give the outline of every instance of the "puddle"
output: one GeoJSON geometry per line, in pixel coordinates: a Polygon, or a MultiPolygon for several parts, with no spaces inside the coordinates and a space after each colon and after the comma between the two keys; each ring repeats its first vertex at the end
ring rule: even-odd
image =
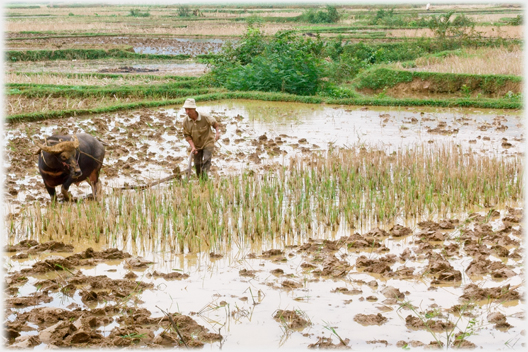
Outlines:
{"type": "MultiPolygon", "coordinates": [[[[436,338],[415,320],[419,314],[435,321],[435,328],[448,321],[456,323],[455,333],[466,332],[466,340],[480,348],[521,350],[524,343],[524,309],[517,295],[510,299],[473,300],[459,319],[455,308],[465,303],[463,296],[475,294],[474,284],[483,289],[511,290],[524,297],[522,228],[519,222],[502,232],[515,210],[499,208],[500,212],[480,225],[475,219],[485,219],[487,211],[478,211],[478,215],[452,214],[460,223],[439,232],[423,232],[417,224],[407,229],[411,235],[376,237],[367,233],[373,228],[357,230],[339,228],[337,232],[319,232],[312,239],[305,236],[252,243],[233,243],[231,247],[216,253],[205,252],[181,254],[171,253],[148,235],[138,241],[102,238],[100,243],[65,237],[59,240],[75,245],[75,252],[38,252],[25,259],[14,257],[29,250],[23,248],[3,256],[7,277],[18,281],[10,286],[8,304],[13,304],[13,298],[41,300],[26,307],[8,306],[5,315],[15,331],[21,328],[18,339],[34,337],[33,348],[47,348],[42,331],[54,321],[40,322],[28,316],[28,324],[15,325],[16,319],[43,307],[65,309],[73,322],[83,323],[77,314],[106,310],[106,320],[92,319],[93,327],[56,327],[56,332],[66,328],[72,346],[83,346],[80,341],[92,341],[95,346],[105,346],[102,341],[111,340],[112,348],[132,343],[142,346],[178,345],[179,337],[162,335],[169,323],[162,310],[175,314],[174,319],[187,319],[188,326],[201,325],[204,330],[194,335],[197,343],[205,343],[209,349],[254,348],[256,335],[260,347],[264,349],[317,347],[329,342],[338,346],[341,337],[353,350],[428,345],[436,338]],[[112,247],[131,254],[135,260],[82,258],[67,271],[36,273],[29,271],[44,260],[68,260],[69,256],[86,252],[90,246],[98,253],[112,247]],[[293,328],[275,317],[279,310],[296,312],[308,322],[293,328]],[[145,288],[129,296],[120,289],[140,281],[145,288]],[[107,288],[97,288],[94,277],[110,282],[107,288]],[[502,256],[491,250],[498,242],[502,240],[502,256]],[[375,247],[364,239],[373,236],[380,243],[375,247]],[[497,323],[489,323],[491,313],[501,313],[495,316],[497,323]],[[470,275],[467,270],[471,266],[479,275],[470,275]],[[477,246],[477,238],[484,242],[484,248],[477,246]]],[[[331,148],[363,145],[376,146],[389,152],[423,143],[455,143],[478,154],[494,155],[502,158],[524,153],[521,112],[466,109],[440,109],[372,108],[243,101],[199,103],[199,110],[210,112],[223,124],[223,132],[213,164],[214,178],[248,169],[261,173],[271,166],[286,163],[295,155],[331,148]]],[[[169,175],[174,168],[186,169],[188,148],[181,135],[182,110],[177,106],[157,110],[142,110],[4,126],[4,133],[6,201],[7,212],[17,212],[21,206],[38,200],[45,203],[49,198],[36,171],[36,158],[23,160],[13,151],[29,149],[28,134],[39,140],[57,131],[95,133],[109,143],[102,179],[106,189],[128,183],[144,183],[169,175]]],[[[73,195],[81,197],[89,192],[89,185],[71,188],[73,195]]],[[[435,336],[445,342],[446,332],[438,331],[435,336]]],[[[21,239],[6,239],[6,243],[17,244],[21,239]]]]}

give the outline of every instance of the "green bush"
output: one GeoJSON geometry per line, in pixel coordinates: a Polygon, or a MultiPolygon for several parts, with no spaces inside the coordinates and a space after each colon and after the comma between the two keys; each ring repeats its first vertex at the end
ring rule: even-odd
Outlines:
{"type": "Polygon", "coordinates": [[[291,51],[286,55],[282,55],[275,53],[271,53],[267,55],[258,57],[250,64],[233,69],[227,77],[224,86],[230,90],[253,91],[282,92],[301,95],[313,95],[319,90],[319,78],[321,74],[321,69],[312,58],[299,51],[291,51]]]}
{"type": "Polygon", "coordinates": [[[298,19],[301,21],[312,23],[334,23],[339,22],[340,16],[335,6],[327,5],[325,9],[321,10],[310,9],[303,13],[298,19]]]}
{"type": "Polygon", "coordinates": [[[225,46],[223,53],[213,60],[213,67],[212,74],[217,84],[225,87],[230,90],[281,92],[304,95],[311,95],[315,94],[324,87],[323,75],[324,71],[324,44],[320,39],[314,40],[297,36],[292,31],[279,32],[269,40],[265,40],[260,30],[249,27],[247,33],[237,45],[230,43],[225,46]]]}
{"type": "Polygon", "coordinates": [[[223,46],[222,54],[217,59],[216,64],[226,63],[224,64],[237,63],[241,65],[245,65],[251,62],[254,58],[262,53],[266,44],[263,33],[257,28],[249,27],[243,37],[235,44],[229,41],[223,46]]]}
{"type": "Polygon", "coordinates": [[[260,16],[254,14],[246,18],[246,22],[248,23],[248,26],[253,27],[261,24],[264,23],[264,18],[260,16]]]}
{"type": "Polygon", "coordinates": [[[459,14],[454,18],[452,18],[455,12],[451,10],[450,12],[436,16],[432,15],[428,22],[428,28],[432,30],[437,38],[444,40],[450,37],[454,37],[460,39],[478,38],[481,34],[475,31],[475,22],[463,14],[459,14]]]}
{"type": "Polygon", "coordinates": [[[131,9],[130,12],[129,16],[136,17],[149,17],[150,15],[149,10],[148,10],[144,12],[138,9],[131,9]]]}
{"type": "Polygon", "coordinates": [[[191,11],[189,7],[190,6],[183,5],[178,8],[178,16],[181,17],[191,17],[191,11]]]}
{"type": "Polygon", "coordinates": [[[417,14],[406,14],[406,15],[394,13],[394,8],[387,10],[382,8],[377,11],[375,15],[370,18],[367,23],[370,25],[376,25],[390,27],[411,27],[418,28],[427,27],[427,22],[424,18],[420,18],[417,14]]]}
{"type": "MultiPolygon", "coordinates": [[[[510,25],[517,26],[523,25],[523,15],[517,15],[516,17],[512,18],[508,18],[504,19],[505,22],[510,25]]],[[[503,20],[502,18],[501,20],[503,20]]]]}
{"type": "Polygon", "coordinates": [[[364,70],[370,66],[366,61],[362,60],[350,55],[342,55],[339,60],[332,63],[328,65],[326,77],[327,75],[333,83],[339,84],[344,82],[355,77],[364,70]]]}

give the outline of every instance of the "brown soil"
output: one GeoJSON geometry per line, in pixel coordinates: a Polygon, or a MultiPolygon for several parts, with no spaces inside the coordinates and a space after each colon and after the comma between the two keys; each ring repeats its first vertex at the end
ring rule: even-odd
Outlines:
{"type": "Polygon", "coordinates": [[[363,314],[358,314],[354,317],[354,321],[358,322],[359,324],[366,325],[381,325],[387,322],[387,318],[386,318],[380,313],[376,314],[367,315],[363,314]]]}
{"type": "Polygon", "coordinates": [[[136,68],[128,66],[122,66],[124,67],[114,68],[109,68],[101,69],[97,72],[104,73],[140,73],[153,72],[157,72],[160,70],[158,69],[136,68]]]}
{"type": "MultiPolygon", "coordinates": [[[[79,293],[83,302],[89,307],[98,302],[107,302],[104,308],[83,309],[79,308],[67,309],[51,307],[36,307],[23,313],[16,314],[16,319],[7,323],[5,327],[10,348],[29,348],[44,343],[50,348],[59,347],[72,347],[81,348],[90,347],[103,348],[132,346],[153,348],[182,346],[197,347],[223,339],[220,334],[212,333],[189,317],[175,313],[170,315],[178,326],[179,334],[171,329],[171,323],[168,317],[152,317],[150,312],[143,308],[136,309],[126,306],[126,302],[140,302],[137,298],[138,294],[147,289],[153,289],[154,285],[131,279],[111,279],[104,275],[94,276],[85,276],[74,267],[87,265],[84,260],[97,258],[101,261],[130,258],[130,254],[114,249],[108,249],[98,253],[90,248],[85,251],[65,258],[55,257],[36,262],[31,269],[24,269],[6,277],[6,292],[16,294],[16,287],[27,281],[26,276],[48,271],[56,273],[56,278],[37,281],[35,285],[40,288],[38,292],[24,297],[7,297],[6,308],[30,307],[51,302],[52,298],[48,293],[59,292],[72,296],[75,292],[79,293]],[[109,335],[105,337],[96,329],[114,322],[121,324],[111,330],[109,335]],[[21,336],[20,331],[32,331],[35,327],[29,327],[28,323],[38,326],[38,334],[33,336],[21,336]],[[160,327],[165,330],[160,333],[155,333],[160,327]]],[[[32,241],[24,241],[8,248],[12,251],[30,251],[35,248],[67,248],[71,250],[70,246],[57,246],[56,241],[39,244],[32,241]]],[[[169,279],[176,278],[187,278],[187,274],[174,273],[166,274],[154,272],[153,276],[169,279]]]]}
{"type": "MultiPolygon", "coordinates": [[[[167,316],[153,316],[146,308],[133,308],[125,303],[141,304],[141,293],[146,290],[156,290],[155,285],[139,280],[134,270],[143,270],[153,263],[114,248],[98,251],[89,248],[76,254],[70,254],[74,249],[70,244],[54,241],[39,243],[33,240],[26,240],[3,248],[14,260],[21,260],[31,252],[36,257],[46,252],[47,256],[28,267],[5,275],[6,313],[16,317],[4,325],[9,347],[30,348],[43,343],[50,347],[93,347],[97,348],[118,347],[197,347],[223,339],[219,333],[211,332],[188,316],[171,313],[181,335],[176,332],[167,316]],[[89,276],[83,274],[79,267],[93,266],[106,261],[120,261],[129,271],[120,279],[111,279],[105,275],[89,276]],[[79,295],[84,307],[75,303],[63,308],[41,306],[53,301],[53,294],[60,293],[71,297],[79,295]],[[27,284],[31,276],[38,279],[32,284],[39,288],[35,293],[19,295],[19,288],[27,284]],[[99,329],[114,322],[118,324],[104,336],[99,329]],[[21,333],[34,330],[37,334],[28,336],[21,333]],[[25,312],[16,312],[16,308],[25,308],[25,312]]],[[[462,226],[457,219],[421,222],[416,230],[397,225],[386,231],[377,228],[363,234],[357,233],[334,240],[309,239],[303,244],[288,246],[284,249],[269,249],[259,254],[251,253],[246,258],[270,262],[275,266],[288,263],[290,257],[301,256],[300,268],[309,281],[326,280],[342,280],[352,273],[367,273],[387,279],[414,280],[420,275],[422,280],[429,278],[432,291],[436,284],[456,286],[464,285],[460,301],[470,303],[453,306],[444,311],[473,318],[478,314],[475,302],[498,302],[521,301],[523,297],[516,287],[506,284],[493,288],[484,288],[474,283],[463,284],[460,279],[462,273],[454,269],[450,261],[469,254],[473,259],[463,268],[468,275],[488,276],[495,281],[512,274],[513,269],[489,256],[496,253],[506,257],[508,248],[520,251],[521,230],[511,227],[522,219],[522,213],[517,209],[508,209],[508,213],[502,218],[493,213],[491,219],[502,220],[504,226],[492,228],[484,217],[473,215],[462,226]],[[409,246],[398,256],[387,253],[379,239],[388,237],[397,240],[408,236],[409,246]],[[413,261],[426,262],[423,272],[414,275],[413,261]],[[456,243],[451,243],[450,233],[456,226],[460,236],[456,243]],[[434,250],[435,246],[446,249],[440,253],[434,250]]],[[[351,287],[338,286],[330,291],[338,297],[346,297],[343,304],[351,304],[350,296],[359,296],[358,302],[370,302],[381,312],[388,314],[397,308],[409,310],[409,305],[403,302],[412,300],[412,293],[374,280],[350,280],[351,287]]],[[[454,329],[453,320],[435,305],[423,312],[417,306],[401,322],[410,329],[442,333],[454,329]]],[[[269,271],[276,281],[264,284],[286,292],[306,291],[304,280],[276,267],[269,271]]],[[[291,330],[300,331],[311,325],[310,319],[299,310],[277,310],[272,317],[291,330]]],[[[364,326],[387,324],[388,319],[382,313],[372,314],[356,314],[353,321],[364,326]]],[[[503,313],[487,311],[487,321],[497,329],[504,331],[513,328],[503,313]]],[[[348,348],[349,339],[335,341],[328,337],[320,337],[308,348],[348,348]]],[[[167,273],[155,270],[144,277],[168,280],[185,280],[190,278],[189,274],[175,271],[167,273]]],[[[266,270],[239,269],[241,279],[257,282],[266,270]]],[[[437,349],[436,341],[428,344],[417,341],[406,342],[400,341],[399,345],[420,346],[437,349]]],[[[474,348],[473,343],[462,338],[455,341],[457,347],[474,348]]],[[[368,340],[374,344],[385,344],[385,340],[368,340]]],[[[218,255],[211,252],[209,256],[214,259],[218,255]]]]}
{"type": "Polygon", "coordinates": [[[298,330],[302,330],[307,326],[311,325],[311,322],[305,319],[299,312],[290,310],[278,310],[274,315],[274,319],[280,323],[286,325],[290,329],[298,330]]]}
{"type": "Polygon", "coordinates": [[[332,349],[349,349],[352,348],[346,344],[348,344],[350,340],[348,338],[341,342],[339,340],[338,342],[334,344],[332,338],[330,337],[319,337],[318,341],[316,343],[308,345],[309,350],[310,349],[325,349],[323,350],[332,349]]]}
{"type": "MultiPolygon", "coordinates": [[[[122,122],[115,121],[116,127],[110,132],[109,124],[115,119],[115,115],[104,115],[90,119],[83,127],[90,129],[99,135],[105,135],[106,153],[101,176],[103,184],[114,183],[121,177],[132,177],[136,178],[143,173],[149,174],[149,169],[153,166],[166,170],[173,170],[175,177],[181,179],[184,175],[181,171],[186,169],[187,158],[180,156],[172,156],[168,148],[173,148],[172,152],[181,153],[180,148],[168,146],[166,150],[162,150],[158,153],[149,152],[147,144],[138,146],[134,140],[135,136],[141,135],[154,142],[162,142],[159,131],[163,130],[166,135],[173,138],[183,139],[181,123],[174,123],[174,117],[168,115],[163,109],[159,110],[141,109],[139,113],[139,120],[126,126],[122,122]]],[[[38,157],[34,154],[35,146],[29,138],[16,137],[9,142],[10,147],[6,149],[6,160],[10,161],[5,173],[17,175],[6,177],[6,196],[13,202],[20,192],[27,194],[26,200],[30,202],[36,200],[47,202],[49,198],[40,181],[22,185],[15,182],[27,176],[37,169],[36,165],[38,157]],[[20,156],[20,150],[25,154],[20,156]]],[[[260,139],[254,135],[254,139],[250,138],[241,139],[240,148],[255,145],[255,152],[251,154],[245,153],[236,156],[236,161],[242,163],[258,159],[262,169],[269,169],[275,167],[269,163],[264,164],[260,162],[260,155],[265,152],[270,156],[286,154],[285,147],[295,140],[294,137],[277,137],[281,143],[281,147],[272,145],[278,139],[260,139]],[[272,152],[277,149],[279,153],[272,152]]],[[[63,120],[52,119],[43,121],[29,127],[31,131],[22,131],[28,126],[23,123],[14,125],[14,129],[20,129],[21,134],[26,132],[33,134],[36,129],[53,125],[61,126],[50,131],[48,136],[55,133],[68,134],[82,132],[78,127],[64,127],[69,124],[63,120]]],[[[215,114],[215,118],[222,124],[221,129],[225,133],[227,126],[231,124],[236,124],[240,133],[251,133],[248,126],[240,122],[239,116],[227,118],[223,115],[215,114]]],[[[233,159],[233,155],[220,147],[215,153],[215,160],[224,161],[229,161],[233,159]]],[[[122,113],[120,117],[128,121],[135,117],[130,113],[122,113]]],[[[211,172],[217,172],[214,164],[211,172]]],[[[263,253],[263,255],[276,255],[272,253],[263,253]]],[[[125,182],[125,186],[132,186],[125,182]]]]}

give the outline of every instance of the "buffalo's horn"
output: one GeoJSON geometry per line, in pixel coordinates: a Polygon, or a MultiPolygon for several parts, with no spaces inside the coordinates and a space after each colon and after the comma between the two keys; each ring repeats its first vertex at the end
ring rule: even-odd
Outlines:
{"type": "Polygon", "coordinates": [[[79,141],[75,133],[73,136],[73,146],[75,149],[79,148],[79,141]]]}
{"type": "Polygon", "coordinates": [[[40,153],[41,149],[40,145],[31,137],[29,137],[33,143],[36,147],[33,149],[35,150],[34,153],[36,155],[40,153]]]}
{"type": "Polygon", "coordinates": [[[74,141],[64,141],[59,143],[52,146],[49,146],[38,143],[34,143],[43,151],[48,153],[55,154],[61,153],[67,150],[70,150],[77,149],[79,145],[79,142],[75,135],[74,137],[74,141]]]}

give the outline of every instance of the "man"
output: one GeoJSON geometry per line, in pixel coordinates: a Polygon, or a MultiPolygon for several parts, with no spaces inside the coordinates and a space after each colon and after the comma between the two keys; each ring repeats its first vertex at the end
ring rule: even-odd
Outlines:
{"type": "Polygon", "coordinates": [[[202,179],[207,179],[211,163],[212,156],[214,149],[214,142],[220,138],[220,127],[215,118],[205,113],[196,111],[197,106],[194,99],[190,98],[185,101],[183,107],[187,115],[184,119],[183,124],[183,132],[184,136],[191,148],[191,152],[194,156],[194,163],[197,176],[202,179]],[[216,134],[212,131],[211,126],[216,130],[216,134]]]}

